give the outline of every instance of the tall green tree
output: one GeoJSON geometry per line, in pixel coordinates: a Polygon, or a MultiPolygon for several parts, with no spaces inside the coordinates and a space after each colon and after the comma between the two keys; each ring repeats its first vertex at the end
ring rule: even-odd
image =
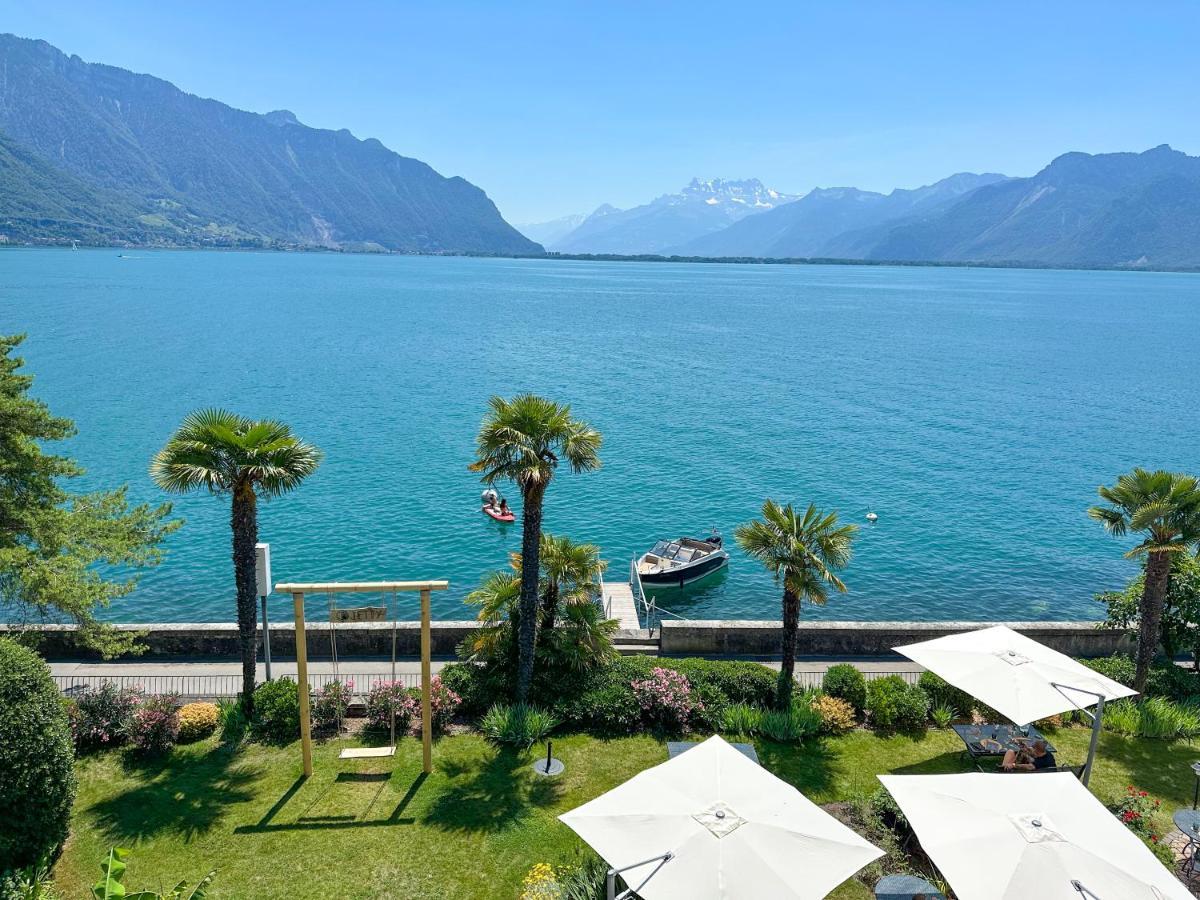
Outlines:
{"type": "Polygon", "coordinates": [[[176,494],[200,490],[231,497],[232,554],[236,589],[237,616],[243,672],[242,703],[248,715],[252,710],[255,683],[257,611],[255,546],[258,540],[257,509],[259,499],[279,496],[296,488],[319,467],[323,452],[294,435],[287,424],[274,420],[252,420],[224,410],[206,409],[190,414],[151,462],[150,475],[162,489],[176,494]]]}
{"type": "Polygon", "coordinates": [[[783,586],[782,607],[783,624],[781,669],[776,697],[777,708],[786,709],[790,706],[794,683],[794,664],[801,602],[825,605],[830,587],[841,593],[848,589],[836,573],[849,563],[857,525],[839,524],[836,512],[825,513],[811,504],[802,514],[797,513],[790,504],[782,507],[769,498],[762,506],[762,518],[735,528],[735,538],[744,551],[761,562],[783,586]]]}
{"type": "Polygon", "coordinates": [[[75,494],[63,485],[83,475],[85,470],[68,457],[44,452],[43,444],[64,440],[76,434],[72,420],[53,416],[45,404],[27,395],[34,378],[18,373],[25,361],[13,355],[25,336],[0,336],[0,603],[6,619],[19,625],[67,619],[79,626],[80,640],[107,657],[134,649],[135,636],[119,632],[97,620],[94,614],[114,599],[129,594],[137,584],[137,570],[156,565],[163,559],[162,539],[182,523],[169,519],[171,504],[129,506],[125,486],[113,491],[75,494]]]}
{"type": "MultiPolygon", "coordinates": [[[[1171,555],[1171,567],[1160,626],[1160,640],[1164,652],[1171,660],[1184,651],[1191,657],[1194,671],[1200,672],[1200,560],[1188,553],[1177,553],[1171,555]]],[[[1145,587],[1145,571],[1140,572],[1123,591],[1101,593],[1095,598],[1107,607],[1106,627],[1137,632],[1140,622],[1140,606],[1145,587]]]]}
{"type": "Polygon", "coordinates": [[[520,617],[518,639],[519,660],[516,685],[516,703],[526,703],[533,675],[536,638],[543,504],[545,493],[561,463],[577,474],[599,468],[600,433],[586,423],[573,418],[570,407],[530,394],[523,394],[509,399],[492,397],[477,438],[476,459],[469,469],[480,474],[485,485],[509,480],[518,486],[522,495],[522,525],[520,617]]]}
{"type": "Polygon", "coordinates": [[[1195,477],[1159,470],[1153,472],[1136,467],[1132,472],[1119,477],[1116,485],[1098,487],[1098,494],[1108,505],[1090,507],[1089,515],[1101,523],[1114,536],[1122,537],[1131,532],[1142,535],[1142,540],[1125,554],[1128,558],[1145,557],[1145,574],[1140,606],[1140,618],[1134,689],[1143,692],[1159,645],[1161,624],[1173,556],[1187,551],[1200,543],[1200,485],[1195,477]]]}

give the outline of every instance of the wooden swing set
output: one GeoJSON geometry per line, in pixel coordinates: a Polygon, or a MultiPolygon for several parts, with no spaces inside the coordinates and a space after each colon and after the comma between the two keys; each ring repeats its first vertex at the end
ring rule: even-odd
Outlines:
{"type": "MultiPolygon", "coordinates": [[[[336,667],[336,620],[355,620],[355,612],[380,609],[376,607],[337,610],[333,595],[347,593],[390,593],[392,597],[392,677],[395,681],[397,610],[396,594],[403,592],[419,592],[421,608],[421,705],[423,756],[423,771],[427,774],[432,771],[431,633],[431,591],[447,589],[448,581],[280,583],[274,587],[277,592],[291,594],[294,606],[296,655],[303,770],[305,778],[313,774],[312,759],[310,705],[305,628],[305,596],[311,593],[323,593],[330,596],[331,614],[331,644],[336,667]]],[[[395,750],[395,713],[393,705],[391,712],[391,745],[383,748],[347,748],[341,751],[340,759],[392,756],[395,750]]],[[[362,619],[373,620],[380,618],[370,613],[364,613],[362,619]]]]}

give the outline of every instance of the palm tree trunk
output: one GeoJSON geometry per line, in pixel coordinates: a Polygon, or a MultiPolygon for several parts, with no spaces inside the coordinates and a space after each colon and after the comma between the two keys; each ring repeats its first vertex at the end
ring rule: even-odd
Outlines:
{"type": "Polygon", "coordinates": [[[519,603],[520,613],[518,627],[518,666],[515,702],[522,705],[527,701],[533,675],[537,625],[542,507],[545,485],[540,483],[523,490],[521,587],[519,603]]]}
{"type": "Polygon", "coordinates": [[[237,615],[240,651],[242,658],[242,705],[248,717],[253,711],[253,695],[256,678],[257,620],[256,587],[256,561],[255,548],[257,541],[256,495],[252,483],[242,482],[234,488],[231,509],[231,523],[233,543],[233,557],[237,598],[237,615]]]}
{"type": "Polygon", "coordinates": [[[1143,592],[1140,604],[1140,615],[1136,670],[1134,687],[1140,694],[1144,691],[1151,666],[1157,653],[1161,638],[1161,621],[1170,571],[1170,554],[1165,552],[1151,552],[1148,557],[1143,592]]]}
{"type": "Polygon", "coordinates": [[[781,667],[776,696],[776,707],[780,710],[786,710],[790,708],[794,685],[794,667],[800,606],[799,597],[785,587],[782,604],[783,618],[781,667]]]}

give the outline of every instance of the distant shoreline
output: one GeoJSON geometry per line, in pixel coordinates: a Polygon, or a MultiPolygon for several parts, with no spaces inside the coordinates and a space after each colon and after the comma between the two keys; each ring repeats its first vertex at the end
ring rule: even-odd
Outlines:
{"type": "MultiPolygon", "coordinates": [[[[816,257],[731,257],[599,254],[571,254],[548,252],[541,254],[520,254],[475,252],[419,253],[400,251],[380,251],[306,246],[244,247],[81,244],[79,250],[219,252],[249,253],[312,253],[363,256],[453,258],[466,258],[601,262],[800,266],[817,266],[998,269],[1169,273],[1174,274],[1200,274],[1200,266],[1180,267],[1062,264],[1014,261],[942,261],[874,260],[816,257]]],[[[70,250],[69,244],[37,244],[11,242],[0,243],[0,251],[11,249],[34,250],[70,250]]]]}

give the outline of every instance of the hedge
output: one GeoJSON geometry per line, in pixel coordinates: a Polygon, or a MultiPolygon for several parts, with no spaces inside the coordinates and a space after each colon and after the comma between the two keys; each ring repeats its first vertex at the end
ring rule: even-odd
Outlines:
{"type": "Polygon", "coordinates": [[[826,695],[843,700],[850,704],[857,713],[865,710],[867,691],[865,679],[861,671],[851,664],[843,663],[831,666],[825,673],[822,683],[822,690],[826,695]]]}
{"type": "Polygon", "coordinates": [[[4,810],[0,838],[0,872],[32,865],[45,855],[55,855],[67,836],[71,809],[76,789],[73,744],[66,708],[45,663],[31,651],[7,639],[0,639],[0,773],[0,810],[4,810]]]}
{"type": "Polygon", "coordinates": [[[929,700],[919,686],[907,684],[898,674],[872,680],[868,683],[866,709],[868,719],[872,726],[881,730],[915,731],[925,728],[929,700]]]}
{"type": "Polygon", "coordinates": [[[923,671],[919,677],[918,684],[927,697],[930,709],[935,709],[939,707],[948,707],[954,710],[958,716],[968,717],[976,706],[976,699],[969,693],[950,684],[931,671],[923,671]]]}

